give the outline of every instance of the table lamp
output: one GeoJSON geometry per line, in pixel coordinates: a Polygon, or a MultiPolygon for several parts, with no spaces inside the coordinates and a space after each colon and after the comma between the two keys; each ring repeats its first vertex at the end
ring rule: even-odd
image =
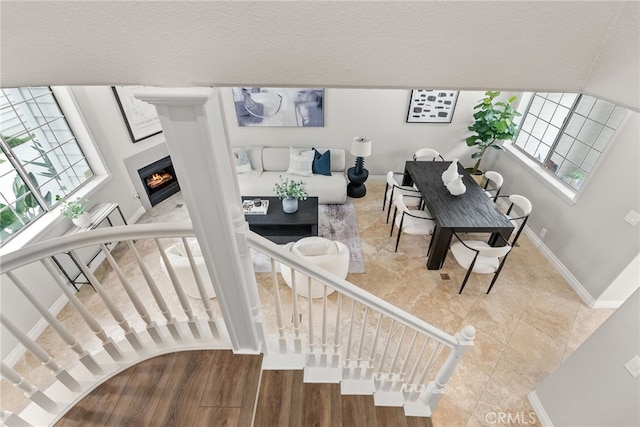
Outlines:
{"type": "Polygon", "coordinates": [[[372,143],[370,138],[364,137],[355,137],[353,140],[350,151],[352,155],[356,156],[355,166],[348,169],[348,177],[350,182],[347,187],[347,193],[350,197],[357,198],[363,197],[366,193],[366,188],[364,184],[368,177],[368,171],[363,167],[364,161],[364,157],[370,156],[372,143]]]}

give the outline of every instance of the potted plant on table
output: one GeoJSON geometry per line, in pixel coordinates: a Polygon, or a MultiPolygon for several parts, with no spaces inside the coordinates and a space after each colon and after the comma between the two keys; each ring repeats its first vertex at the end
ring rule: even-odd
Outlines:
{"type": "Polygon", "coordinates": [[[298,200],[306,200],[308,195],[305,182],[282,177],[282,174],[280,177],[280,182],[276,183],[274,187],[275,194],[282,200],[283,211],[286,213],[295,213],[298,209],[298,200]]]}
{"type": "Polygon", "coordinates": [[[512,104],[516,98],[515,96],[511,97],[505,102],[500,101],[494,102],[495,98],[500,95],[500,91],[487,91],[480,103],[473,108],[478,111],[473,114],[475,120],[474,124],[467,129],[475,133],[466,139],[466,145],[478,149],[470,156],[477,161],[473,167],[467,169],[472,176],[478,181],[481,181],[483,173],[480,168],[480,164],[483,156],[488,148],[503,150],[502,146],[498,144],[499,140],[505,141],[512,140],[515,136],[517,126],[513,119],[522,115],[512,108],[512,104]]]}
{"type": "MultiPolygon", "coordinates": [[[[61,205],[62,207],[61,213],[63,216],[71,218],[73,223],[79,227],[85,228],[91,226],[92,220],[91,215],[87,212],[86,207],[88,201],[85,199],[76,198],[75,200],[69,200],[71,201],[64,200],[61,205]]],[[[62,199],[60,195],[55,196],[56,201],[61,201],[62,199]]]]}

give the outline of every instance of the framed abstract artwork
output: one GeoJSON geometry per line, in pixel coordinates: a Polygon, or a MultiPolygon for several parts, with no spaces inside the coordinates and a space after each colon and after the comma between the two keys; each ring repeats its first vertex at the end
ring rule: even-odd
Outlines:
{"type": "Polygon", "coordinates": [[[134,90],[143,86],[112,86],[115,97],[124,119],[128,131],[134,144],[144,139],[158,134],[162,132],[160,121],[156,111],[155,106],[139,100],[133,96],[134,90]]]}
{"type": "Polygon", "coordinates": [[[459,91],[442,89],[438,90],[431,90],[419,89],[417,90],[412,90],[407,117],[407,123],[451,123],[459,91]]]}
{"type": "Polygon", "coordinates": [[[323,109],[324,101],[324,89],[318,88],[282,88],[260,87],[234,87],[232,89],[237,119],[239,127],[257,126],[304,127],[324,127],[323,109]]]}

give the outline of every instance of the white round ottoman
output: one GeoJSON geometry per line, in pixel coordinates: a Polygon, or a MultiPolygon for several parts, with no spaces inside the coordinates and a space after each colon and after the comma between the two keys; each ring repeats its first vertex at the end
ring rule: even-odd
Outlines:
{"type": "MultiPolygon", "coordinates": [[[[303,238],[296,242],[290,242],[283,248],[303,258],[307,261],[343,279],[346,278],[348,272],[350,255],[349,250],[346,245],[338,241],[334,241],[321,237],[316,236],[303,238]]],[[[311,281],[310,293],[307,281],[309,277],[295,270],[296,288],[296,293],[304,297],[321,298],[324,294],[324,285],[313,279],[311,281]]],[[[292,270],[284,264],[280,264],[280,270],[283,278],[288,286],[292,288],[292,270]]],[[[327,286],[327,296],[335,291],[327,286]]]]}
{"type": "MultiPolygon", "coordinates": [[[[189,260],[182,241],[175,244],[166,248],[165,251],[167,257],[173,268],[176,275],[186,294],[190,297],[199,299],[201,298],[189,260]]],[[[187,239],[196,265],[209,298],[216,297],[214,289],[198,243],[195,239],[187,239]]],[[[168,273],[164,261],[160,258],[161,268],[168,277],[168,273]]]]}

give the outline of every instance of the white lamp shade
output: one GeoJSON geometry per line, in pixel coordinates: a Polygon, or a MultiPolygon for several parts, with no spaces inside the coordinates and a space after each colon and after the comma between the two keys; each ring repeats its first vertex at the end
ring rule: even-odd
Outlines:
{"type": "Polygon", "coordinates": [[[372,143],[370,138],[362,137],[354,137],[351,148],[351,154],[357,157],[366,157],[370,156],[371,152],[371,147],[372,143]]]}

